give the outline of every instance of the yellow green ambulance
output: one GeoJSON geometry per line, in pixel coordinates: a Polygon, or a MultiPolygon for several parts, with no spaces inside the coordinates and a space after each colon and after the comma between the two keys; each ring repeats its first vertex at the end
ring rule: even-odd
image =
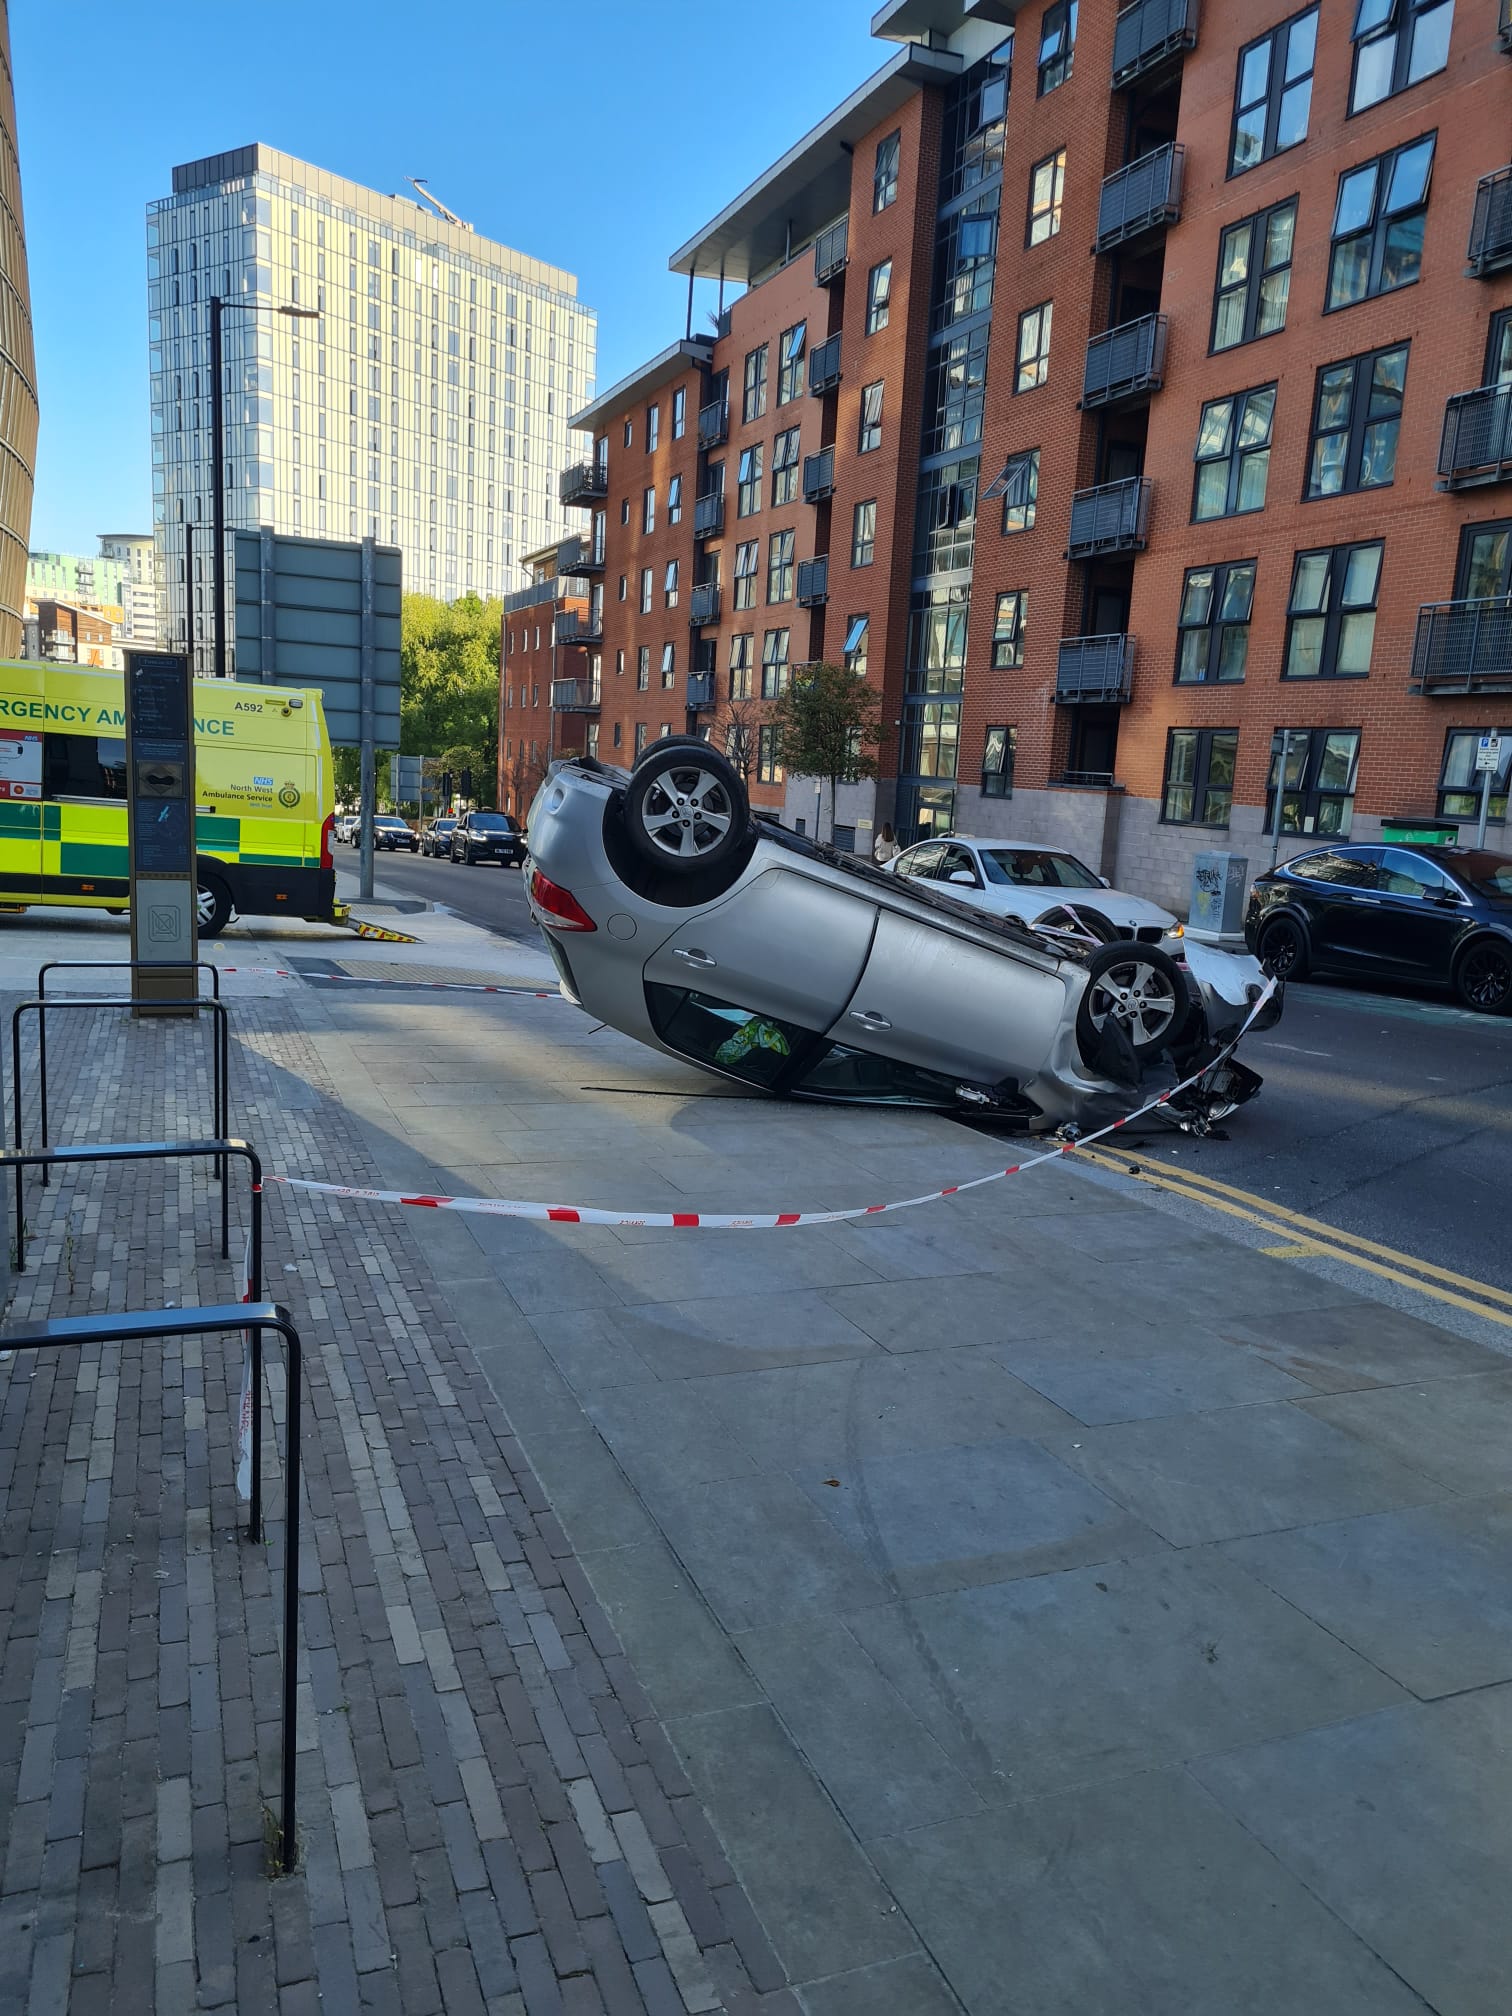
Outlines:
{"type": "MultiPolygon", "coordinates": [[[[217,680],[194,681],[199,935],[214,937],[232,916],[291,915],[314,921],[341,923],[331,846],[335,807],[332,756],[319,693],[217,680]]],[[[0,909],[68,905],[125,911],[129,901],[123,673],[43,662],[0,662],[0,909]]]]}

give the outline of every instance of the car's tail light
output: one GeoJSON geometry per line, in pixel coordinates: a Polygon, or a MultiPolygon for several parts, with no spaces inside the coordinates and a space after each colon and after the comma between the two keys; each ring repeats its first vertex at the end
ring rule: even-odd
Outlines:
{"type": "Polygon", "coordinates": [[[564,931],[593,932],[598,928],[572,894],[552,881],[537,868],[532,868],[530,890],[533,901],[551,919],[553,928],[564,931]]]}
{"type": "Polygon", "coordinates": [[[324,819],[321,830],[320,865],[322,869],[329,869],[334,867],[332,843],[335,815],[331,814],[324,819]]]}

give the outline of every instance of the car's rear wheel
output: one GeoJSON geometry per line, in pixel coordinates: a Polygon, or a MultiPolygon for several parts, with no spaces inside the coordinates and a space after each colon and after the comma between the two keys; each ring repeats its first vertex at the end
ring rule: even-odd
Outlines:
{"type": "Polygon", "coordinates": [[[1487,1014],[1507,1014],[1512,1008],[1512,946],[1498,939],[1484,938],[1474,942],[1461,954],[1454,967],[1453,982],[1458,999],[1468,1008],[1487,1014]]]}
{"type": "Polygon", "coordinates": [[[1256,941],[1256,952],[1262,966],[1268,975],[1279,980],[1299,980],[1305,977],[1308,965],[1307,945],[1303,928],[1297,920],[1287,915],[1280,915],[1263,924],[1256,941]]]}
{"type": "Polygon", "coordinates": [[[1189,1010],[1183,977],[1172,959],[1158,947],[1121,941],[1100,947],[1088,960],[1088,983],[1077,1011],[1077,1038],[1083,1061],[1094,1066],[1111,1024],[1129,1040],[1137,1064],[1152,1062],[1178,1039],[1189,1010]]]}
{"type": "Polygon", "coordinates": [[[717,869],[739,853],[745,841],[749,818],[749,801],[738,772],[722,754],[698,738],[667,737],[648,748],[637,763],[625,793],[624,824],[628,840],[639,858],[668,874],[687,875],[717,869]]]}
{"type": "Polygon", "coordinates": [[[198,936],[202,939],[217,937],[229,920],[232,906],[230,894],[225,884],[216,877],[202,874],[198,879],[196,896],[198,936]]]}

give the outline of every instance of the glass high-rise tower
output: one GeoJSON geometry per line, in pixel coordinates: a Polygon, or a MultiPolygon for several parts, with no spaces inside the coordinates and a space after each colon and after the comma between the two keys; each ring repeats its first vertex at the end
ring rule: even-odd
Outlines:
{"type": "Polygon", "coordinates": [[[596,315],[578,300],[574,275],[491,241],[407,197],[380,194],[259,144],[174,167],[173,194],[147,207],[155,530],[165,591],[165,639],[185,639],[184,525],[193,524],[197,655],[208,666],[212,522],[209,300],[222,297],[227,525],[345,540],[369,536],[402,549],[404,587],[449,600],[468,592],[496,596],[527,583],[522,557],[567,530],[555,478],[568,450],[568,418],[594,393],[596,315]]]}

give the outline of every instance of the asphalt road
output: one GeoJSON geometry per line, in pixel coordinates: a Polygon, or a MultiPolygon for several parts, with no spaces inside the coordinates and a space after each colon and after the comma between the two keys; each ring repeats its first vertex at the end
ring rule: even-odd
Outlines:
{"type": "MultiPolygon", "coordinates": [[[[537,943],[538,932],[529,914],[520,870],[482,863],[471,867],[409,853],[379,852],[375,861],[375,886],[439,903],[484,928],[537,943]]],[[[337,848],[337,863],[355,873],[358,857],[355,849],[337,848]]]]}

